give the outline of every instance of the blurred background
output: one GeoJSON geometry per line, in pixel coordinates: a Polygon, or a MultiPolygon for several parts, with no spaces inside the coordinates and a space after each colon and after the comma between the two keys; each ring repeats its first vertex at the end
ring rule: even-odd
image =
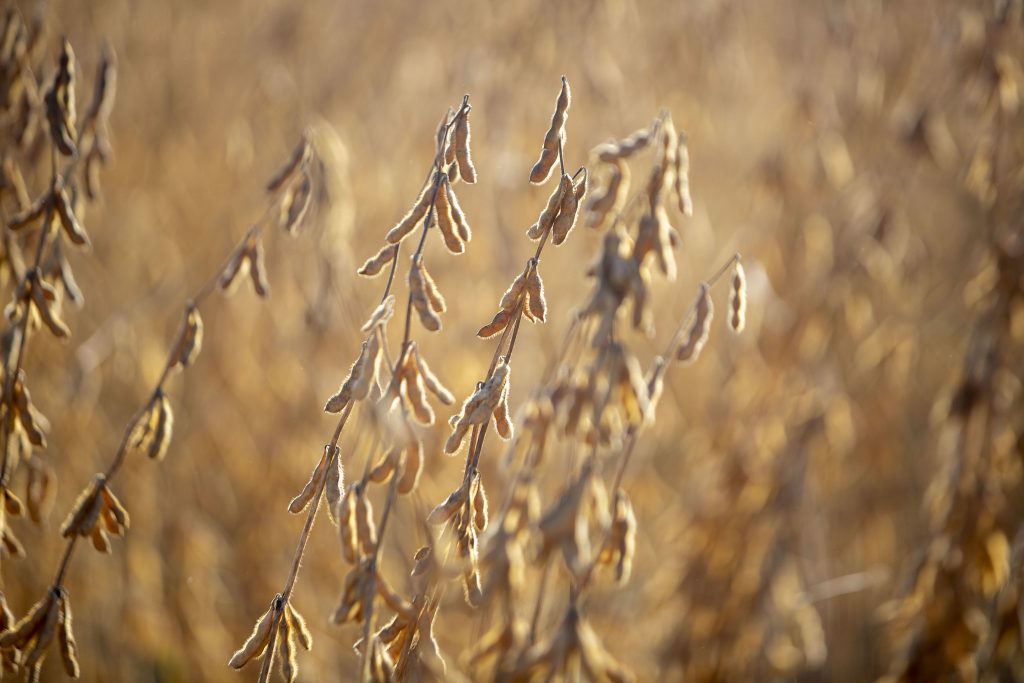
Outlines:
{"type": "MultiPolygon", "coordinates": [[[[633,579],[622,589],[601,585],[588,611],[606,646],[642,680],[873,680],[889,671],[893,655],[884,606],[905,593],[932,534],[925,492],[946,481],[936,433],[993,274],[986,224],[997,190],[1019,196],[1020,168],[988,176],[974,168],[984,145],[1018,159],[1024,136],[1013,98],[1024,50],[1014,3],[842,1],[539,2],[477,3],[96,0],[88,3],[18,3],[25,13],[45,16],[48,79],[65,34],[76,50],[83,103],[106,40],[118,55],[118,89],[110,125],[115,158],[103,177],[103,199],[84,215],[94,250],[69,256],[87,303],[65,315],[74,335],[66,345],[39,334],[26,361],[35,403],[53,424],[45,459],[60,479],[54,509],[42,526],[14,521],[29,556],[2,566],[8,601],[19,616],[45,591],[64,547],[57,529],[81,488],[110,461],[123,429],[159,376],[184,300],[198,289],[268,204],[263,187],[307,127],[313,127],[324,170],[313,220],[295,237],[267,234],[271,298],[262,302],[247,288],[206,305],[206,343],[194,367],[170,382],[176,429],[165,463],[133,457],[114,487],[133,516],[131,530],[107,557],[83,548],[68,574],[84,680],[154,681],[252,680],[256,669],[233,673],[225,664],[286,578],[302,521],[284,509],[305,481],[335,423],[320,411],[358,354],[359,326],[379,298],[384,282],[359,279],[354,272],[411,205],[430,166],[436,122],[469,92],[478,185],[457,188],[475,236],[465,256],[451,257],[432,239],[427,258],[450,307],[442,333],[418,338],[431,364],[461,401],[486,370],[494,344],[473,336],[535,246],[523,237],[550,192],[527,183],[563,73],[574,89],[565,154],[572,167],[588,164],[593,146],[646,125],[664,108],[689,138],[694,216],[672,218],[682,235],[677,282],[654,278],[656,335],[628,339],[645,365],[671,335],[698,288],[733,252],[742,252],[750,285],[747,330],[737,337],[725,330],[726,292],[715,290],[720,319],[698,364],[671,370],[655,425],[643,436],[625,481],[638,512],[638,543],[633,579]],[[1005,135],[992,139],[988,102],[997,87],[1005,135]],[[803,428],[810,405],[821,414],[818,429],[803,428]]],[[[300,656],[301,680],[350,680],[356,628],[328,624],[345,572],[334,530],[322,520],[314,530],[294,600],[313,631],[315,648],[300,656]]],[[[592,284],[584,277],[601,237],[578,227],[565,246],[544,252],[549,323],[523,326],[511,399],[515,408],[535,384],[592,284]]],[[[415,550],[421,511],[445,498],[459,479],[463,462],[439,454],[448,414],[441,412],[416,503],[398,505],[385,552],[397,566],[415,550]]],[[[437,630],[440,645],[455,669],[476,623],[456,591],[450,591],[437,630]]],[[[484,477],[493,493],[508,481],[497,440],[484,451],[484,477]]],[[[343,459],[357,473],[365,457],[345,442],[343,459]]],[[[642,188],[650,162],[634,166],[634,188],[642,188]]],[[[50,655],[43,679],[59,678],[59,661],[50,655]]]]}

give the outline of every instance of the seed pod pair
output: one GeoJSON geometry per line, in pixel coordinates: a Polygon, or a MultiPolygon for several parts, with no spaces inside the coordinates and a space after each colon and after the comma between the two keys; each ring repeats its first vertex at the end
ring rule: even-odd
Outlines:
{"type": "Polygon", "coordinates": [[[655,138],[661,125],[660,120],[656,120],[649,126],[638,130],[621,140],[611,140],[595,147],[590,153],[602,162],[612,163],[629,158],[646,148],[655,138]]]}
{"type": "Polygon", "coordinates": [[[365,277],[373,277],[382,272],[383,268],[395,258],[398,250],[398,245],[389,243],[380,249],[377,254],[367,260],[356,273],[365,277]]]}
{"type": "Polygon", "coordinates": [[[436,284],[423,264],[422,259],[414,258],[408,277],[409,291],[412,304],[417,313],[422,324],[428,331],[437,331],[441,329],[441,320],[438,314],[443,313],[446,309],[446,303],[436,284]]]}
{"type": "Polygon", "coordinates": [[[355,563],[358,558],[372,554],[377,544],[377,535],[372,506],[363,487],[357,483],[349,488],[342,501],[339,523],[339,531],[342,544],[343,556],[351,563],[355,563]]]}
{"type": "Polygon", "coordinates": [[[336,445],[333,449],[329,443],[325,446],[324,453],[318,462],[302,491],[290,501],[288,508],[289,512],[297,514],[305,510],[322,486],[328,502],[328,510],[333,521],[337,515],[337,508],[343,495],[344,477],[340,454],[340,450],[336,445]]]}
{"type": "Polygon", "coordinates": [[[558,159],[560,142],[564,142],[565,136],[565,126],[567,119],[567,115],[571,102],[571,94],[567,79],[563,75],[561,88],[549,128],[545,136],[540,158],[531,170],[530,179],[531,183],[538,184],[544,183],[550,175],[551,170],[558,159]]]}
{"type": "Polygon", "coordinates": [[[52,142],[63,155],[70,156],[75,155],[77,138],[75,95],[75,75],[74,54],[69,42],[64,39],[58,67],[52,84],[45,94],[46,113],[52,142]]]}
{"type": "Polygon", "coordinates": [[[420,354],[416,345],[412,341],[393,379],[389,390],[393,398],[404,398],[406,404],[410,406],[417,421],[427,426],[434,423],[435,415],[427,400],[425,391],[429,389],[444,405],[450,405],[455,401],[451,393],[440,381],[420,354]]]}
{"type": "Polygon", "coordinates": [[[324,411],[330,413],[340,413],[350,402],[364,400],[369,394],[371,386],[376,380],[379,370],[381,354],[380,349],[379,336],[375,330],[367,340],[363,342],[360,354],[352,366],[349,373],[336,394],[326,401],[324,411]]]}
{"type": "Polygon", "coordinates": [[[537,643],[527,651],[526,655],[517,660],[513,678],[531,681],[545,674],[551,679],[567,679],[580,669],[587,672],[589,680],[612,681],[626,683],[635,680],[633,675],[619,663],[603,645],[599,637],[587,620],[579,614],[575,605],[570,605],[560,627],[547,638],[537,643]]]}
{"type": "Polygon", "coordinates": [[[270,288],[266,273],[265,254],[261,235],[257,228],[253,227],[247,234],[243,242],[236,249],[228,263],[221,274],[219,282],[221,289],[227,293],[233,292],[239,277],[248,274],[257,295],[264,298],[269,295],[270,288]]]}
{"type": "Polygon", "coordinates": [[[550,229],[552,233],[552,241],[557,246],[563,243],[574,226],[578,213],[579,205],[586,192],[588,173],[584,167],[575,175],[583,174],[579,181],[574,181],[572,177],[564,173],[559,184],[550,196],[545,207],[534,224],[527,231],[528,238],[532,240],[540,240],[550,229]]]}
{"type": "Polygon", "coordinates": [[[713,317],[713,306],[710,296],[708,284],[702,282],[695,306],[695,315],[683,344],[678,347],[676,354],[676,359],[684,364],[689,364],[696,361],[709,336],[711,321],[713,317]]]}
{"type": "Polygon", "coordinates": [[[297,667],[295,659],[296,645],[300,645],[308,651],[312,646],[312,636],[304,619],[289,603],[283,604],[283,598],[279,593],[273,600],[270,607],[257,621],[248,639],[232,656],[228,664],[233,669],[240,669],[250,662],[265,656],[273,629],[278,628],[276,641],[281,657],[282,674],[291,683],[297,675],[297,667]]]}
{"type": "Polygon", "coordinates": [[[495,368],[490,376],[464,403],[459,414],[452,418],[453,431],[445,445],[445,452],[452,455],[458,451],[470,427],[474,425],[485,424],[492,415],[498,420],[497,410],[502,403],[506,404],[503,410],[507,411],[507,394],[506,387],[508,383],[510,368],[503,359],[495,368]]]}
{"type": "Polygon", "coordinates": [[[673,237],[675,230],[670,224],[664,207],[659,205],[650,213],[645,213],[641,219],[636,240],[633,251],[633,258],[638,264],[642,264],[647,255],[654,252],[659,268],[669,281],[674,281],[677,274],[677,268],[672,245],[679,240],[673,237]]]}
{"type": "Polygon", "coordinates": [[[482,327],[477,334],[480,338],[487,338],[495,335],[503,331],[513,319],[523,297],[521,310],[530,320],[544,322],[546,318],[547,305],[545,300],[543,283],[539,274],[538,265],[536,259],[530,259],[526,269],[515,278],[504,294],[499,305],[499,310],[490,323],[482,327]]]}
{"type": "Polygon", "coordinates": [[[77,647],[72,630],[72,615],[66,590],[56,587],[49,590],[46,595],[37,602],[21,620],[7,628],[0,636],[0,649],[18,651],[21,656],[17,658],[21,670],[28,672],[28,681],[38,680],[46,650],[57,636],[64,669],[68,676],[76,679],[80,673],[77,655],[77,647]]]}
{"type": "Polygon", "coordinates": [[[47,282],[42,277],[38,269],[34,268],[28,272],[22,285],[22,297],[26,296],[31,303],[30,311],[36,315],[53,335],[62,339],[70,337],[70,330],[58,314],[58,296],[56,290],[47,282]]]}
{"type": "Polygon", "coordinates": [[[191,300],[186,306],[185,315],[180,329],[174,351],[172,355],[172,366],[185,368],[192,363],[201,350],[203,335],[203,323],[198,309],[191,300]]]}
{"type": "Polygon", "coordinates": [[[130,448],[146,452],[150,458],[159,461],[165,457],[173,431],[173,414],[169,401],[161,388],[158,388],[146,408],[136,421],[131,430],[128,442],[130,448]]]}
{"type": "Polygon", "coordinates": [[[586,224],[588,228],[600,228],[610,215],[618,214],[624,206],[629,189],[630,177],[629,167],[622,159],[615,159],[611,164],[611,171],[607,186],[603,192],[593,194],[586,204],[587,219],[586,224]]]}
{"type": "Polygon", "coordinates": [[[31,445],[41,448],[46,448],[45,430],[49,428],[47,419],[37,410],[32,402],[30,393],[25,383],[25,375],[23,370],[20,370],[12,388],[13,394],[8,405],[16,426],[23,430],[31,445]]]}
{"type": "Polygon", "coordinates": [[[124,536],[130,524],[128,512],[107,485],[105,475],[99,474],[94,480],[79,496],[61,528],[62,537],[69,538],[75,536],[90,537],[95,548],[104,554],[110,551],[108,532],[117,536],[124,536]]]}

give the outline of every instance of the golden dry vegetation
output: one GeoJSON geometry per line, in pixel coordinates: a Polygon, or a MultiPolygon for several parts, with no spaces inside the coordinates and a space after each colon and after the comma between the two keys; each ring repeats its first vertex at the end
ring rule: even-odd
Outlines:
{"type": "Polygon", "coordinates": [[[33,225],[4,232],[3,292],[10,305],[3,338],[4,552],[0,561],[5,676],[26,676],[25,658],[44,654],[42,680],[62,679],[68,604],[83,680],[255,681],[267,655],[234,672],[255,646],[233,657],[263,614],[288,650],[306,638],[293,613],[303,614],[314,647],[297,653],[298,680],[354,680],[391,671],[408,680],[542,680],[546,675],[614,680],[1012,680],[1024,678],[1024,419],[1023,11],[1020,1],[889,3],[880,1],[475,3],[100,1],[8,4],[3,44],[0,207],[9,226],[34,198],[47,200],[33,225]],[[458,256],[428,230],[421,260],[448,303],[435,333],[425,293],[406,322],[408,272],[423,220],[401,246],[393,284],[356,275],[421,193],[443,209],[448,189],[433,172],[439,119],[456,133],[467,115],[477,179],[449,184],[474,233],[458,256]],[[559,157],[552,112],[562,75],[572,87],[561,153],[569,176],[584,166],[590,202],[608,186],[616,153],[597,146],[647,128],[651,144],[628,159],[628,198],[594,229],[586,198],[564,245],[530,242],[525,233],[559,187],[560,165],[544,186],[529,183],[547,126],[551,162],[559,157]],[[656,363],[686,346],[701,284],[714,276],[708,341],[694,363],[656,363]],[[507,298],[508,333],[477,338],[518,274],[543,276],[546,322],[515,321],[539,313],[537,288],[507,298]],[[365,341],[382,346],[381,387],[337,393],[365,341]],[[61,150],[69,109],[60,63],[63,37],[73,49],[79,151],[61,150]],[[218,276],[240,264],[254,268],[261,247],[271,295],[261,299],[249,281],[221,297],[218,276]],[[452,392],[454,405],[416,400],[412,349],[452,392]],[[88,106],[105,55],[116,55],[116,90],[108,118],[88,106]],[[423,470],[415,486],[370,468],[390,456],[400,472],[415,458],[409,439],[422,442],[423,470]],[[359,516],[365,505],[380,534],[345,539],[327,513],[359,516]],[[745,330],[730,332],[735,253],[745,268],[745,330]],[[276,193],[265,187],[302,137],[310,147],[276,193]],[[678,152],[688,150],[692,216],[680,211],[678,152]],[[395,295],[394,318],[360,331],[386,291],[395,295]],[[455,413],[473,446],[445,456],[455,413]],[[64,255],[85,300],[74,306],[54,250],[64,255]],[[74,246],[66,211],[75,212],[92,247],[74,246]],[[108,137],[114,156],[102,167],[86,153],[108,137]],[[99,170],[101,197],[85,200],[85,171],[99,170]],[[489,521],[479,519],[477,480],[487,488],[489,521]],[[296,550],[309,509],[317,522],[301,552],[296,550]],[[501,414],[506,402],[517,436],[505,443],[501,414]],[[316,466],[310,508],[295,500],[316,466]],[[280,594],[301,555],[301,570],[285,605],[280,594]],[[389,417],[373,407],[381,392],[397,401],[389,417]],[[35,632],[21,620],[36,604],[43,618],[35,632]],[[329,476],[336,454],[345,469],[342,485],[329,476]],[[45,447],[28,443],[34,425],[45,432],[45,447]],[[670,121],[686,142],[671,145],[670,121]]]}

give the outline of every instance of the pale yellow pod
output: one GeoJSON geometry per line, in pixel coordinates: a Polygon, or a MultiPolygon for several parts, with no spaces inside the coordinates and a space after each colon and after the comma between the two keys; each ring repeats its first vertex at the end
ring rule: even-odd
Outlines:
{"type": "Polygon", "coordinates": [[[256,623],[249,637],[239,650],[234,653],[228,664],[232,669],[240,669],[252,659],[261,655],[266,648],[269,641],[270,634],[273,623],[277,599],[276,597],[271,606],[256,623]]]}
{"type": "Polygon", "coordinates": [[[455,126],[455,153],[458,164],[459,174],[466,183],[473,184],[477,182],[477,173],[471,157],[470,145],[471,135],[470,125],[468,117],[472,107],[466,106],[455,126]]]}
{"type": "Polygon", "coordinates": [[[740,260],[737,258],[734,267],[731,285],[730,302],[731,315],[730,318],[730,327],[734,332],[738,334],[743,331],[745,326],[746,308],[746,282],[745,271],[740,260]]]}
{"type": "Polygon", "coordinates": [[[412,439],[406,449],[406,457],[401,477],[397,485],[397,490],[399,494],[408,494],[415,490],[424,467],[424,461],[422,445],[418,439],[412,439]]]}
{"type": "Polygon", "coordinates": [[[499,304],[500,308],[506,311],[511,311],[515,309],[526,287],[527,274],[528,270],[525,270],[517,275],[502,297],[499,304]]]}
{"type": "Polygon", "coordinates": [[[446,183],[445,188],[445,192],[449,206],[452,218],[456,227],[459,238],[464,242],[469,242],[472,238],[472,233],[466,217],[459,203],[453,188],[450,183],[446,183]]]}
{"type": "Polygon", "coordinates": [[[546,314],[547,308],[543,284],[538,267],[534,266],[530,269],[525,282],[525,286],[528,293],[528,309],[534,318],[542,322],[546,321],[546,314]]]}
{"type": "Polygon", "coordinates": [[[203,323],[197,307],[190,301],[187,306],[173,355],[175,365],[184,368],[191,364],[198,355],[201,349],[203,336],[203,323]]]}
{"type": "Polygon", "coordinates": [[[450,183],[446,177],[442,176],[442,185],[438,191],[435,206],[436,219],[438,228],[446,247],[454,254],[462,254],[465,250],[465,245],[459,234],[452,211],[452,206],[450,200],[450,183]]]}
{"type": "Polygon", "coordinates": [[[388,243],[395,245],[399,243],[413,231],[426,214],[433,198],[434,190],[434,182],[425,184],[413,206],[405,216],[386,234],[385,239],[388,243]]]}
{"type": "Polygon", "coordinates": [[[426,292],[426,285],[423,273],[423,268],[420,260],[414,259],[408,275],[409,292],[411,301],[424,328],[430,331],[437,331],[441,329],[441,319],[433,309],[426,292]]]}
{"type": "Polygon", "coordinates": [[[291,500],[287,510],[293,514],[297,514],[303,511],[308,505],[318,490],[326,475],[327,453],[325,453],[317,464],[313,470],[309,479],[300,493],[291,500]]]}
{"type": "Polygon", "coordinates": [[[358,270],[357,274],[366,277],[374,277],[382,272],[384,266],[392,261],[397,253],[398,249],[398,244],[389,244],[384,245],[376,254],[368,259],[358,270]]]}
{"type": "Polygon", "coordinates": [[[530,239],[535,240],[540,239],[551,227],[554,223],[560,207],[562,203],[563,194],[566,188],[565,184],[560,182],[553,192],[549,197],[547,204],[540,214],[536,223],[527,231],[527,235],[530,239]]]}
{"type": "Polygon", "coordinates": [[[421,273],[425,294],[432,310],[438,314],[446,312],[447,309],[446,302],[438,287],[427,269],[421,264],[421,273]]]}
{"type": "Polygon", "coordinates": [[[696,361],[709,336],[711,321],[713,317],[713,305],[710,297],[709,286],[702,282],[696,305],[695,317],[688,331],[686,339],[676,352],[676,359],[682,363],[689,364],[696,361]]]}
{"type": "Polygon", "coordinates": [[[491,322],[484,326],[477,332],[477,336],[481,338],[489,338],[503,331],[511,320],[513,316],[511,310],[501,309],[494,317],[491,322]]]}
{"type": "Polygon", "coordinates": [[[578,204],[572,179],[568,174],[564,174],[561,183],[561,200],[557,216],[552,226],[552,241],[555,246],[559,246],[564,242],[575,225],[578,209],[578,204]]]}
{"type": "Polygon", "coordinates": [[[444,386],[432,371],[427,363],[420,353],[417,347],[414,345],[411,351],[420,373],[427,389],[432,393],[445,405],[450,405],[454,403],[454,397],[450,391],[444,386]]]}

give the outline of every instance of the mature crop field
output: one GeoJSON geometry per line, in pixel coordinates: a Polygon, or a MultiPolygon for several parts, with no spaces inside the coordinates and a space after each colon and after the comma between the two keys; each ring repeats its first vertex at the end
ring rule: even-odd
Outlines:
{"type": "Polygon", "coordinates": [[[292,680],[995,681],[1024,679],[1024,66],[1024,9],[1018,0],[886,2],[879,0],[484,2],[96,1],[6,4],[0,50],[0,285],[7,308],[0,342],[1,658],[10,680],[183,681],[292,680]]]}

